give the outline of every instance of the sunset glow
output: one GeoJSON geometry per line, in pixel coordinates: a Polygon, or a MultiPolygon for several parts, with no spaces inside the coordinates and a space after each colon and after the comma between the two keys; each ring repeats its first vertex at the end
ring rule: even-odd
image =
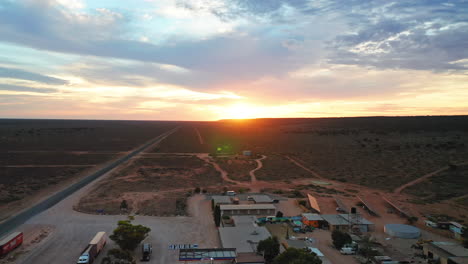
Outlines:
{"type": "Polygon", "coordinates": [[[172,0],[106,1],[8,0],[0,3],[0,117],[17,118],[137,119],[142,120],[207,120],[276,117],[371,116],[380,115],[451,115],[468,113],[468,16],[467,2],[425,1],[376,1],[369,5],[356,1],[333,0],[325,1],[240,1],[180,1],[172,0]]]}

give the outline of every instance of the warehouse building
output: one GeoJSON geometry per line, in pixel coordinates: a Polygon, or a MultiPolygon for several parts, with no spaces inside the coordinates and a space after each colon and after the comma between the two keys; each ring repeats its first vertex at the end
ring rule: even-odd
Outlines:
{"type": "Polygon", "coordinates": [[[219,228],[219,233],[222,247],[227,248],[236,248],[238,253],[255,253],[257,250],[258,243],[262,240],[268,239],[271,235],[265,227],[256,225],[254,221],[255,221],[255,217],[251,216],[235,216],[231,218],[233,218],[235,225],[234,227],[223,227],[219,228]]]}
{"type": "Polygon", "coordinates": [[[424,245],[423,248],[424,255],[429,259],[437,262],[443,264],[464,264],[468,263],[468,249],[464,248],[460,245],[456,243],[450,242],[431,242],[424,245]]]}
{"type": "Polygon", "coordinates": [[[238,215],[247,215],[268,216],[272,216],[276,215],[276,207],[272,204],[241,204],[239,205],[220,205],[221,215],[235,216],[238,215]]]}
{"type": "Polygon", "coordinates": [[[321,215],[325,222],[325,226],[328,226],[331,231],[337,230],[344,231],[349,231],[351,227],[353,229],[358,229],[362,232],[368,232],[374,230],[374,224],[361,216],[362,215],[356,214],[338,214],[336,215],[321,215]]]}

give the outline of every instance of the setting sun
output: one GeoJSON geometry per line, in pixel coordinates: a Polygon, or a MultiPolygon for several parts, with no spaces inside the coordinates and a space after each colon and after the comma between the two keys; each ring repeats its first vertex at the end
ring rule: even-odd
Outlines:
{"type": "Polygon", "coordinates": [[[260,108],[259,108],[254,105],[242,103],[238,103],[240,104],[236,104],[229,106],[228,106],[224,109],[223,118],[226,119],[247,119],[256,118],[260,116],[261,116],[262,112],[260,108]]]}

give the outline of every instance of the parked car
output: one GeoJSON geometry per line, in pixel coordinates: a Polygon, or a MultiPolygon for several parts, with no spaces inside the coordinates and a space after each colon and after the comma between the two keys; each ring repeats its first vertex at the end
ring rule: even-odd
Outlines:
{"type": "Polygon", "coordinates": [[[226,194],[228,196],[235,196],[236,194],[236,192],[234,191],[227,191],[226,194]]]}
{"type": "Polygon", "coordinates": [[[152,251],[152,247],[150,243],[146,243],[142,244],[142,261],[149,261],[151,257],[152,251]]]}
{"type": "Polygon", "coordinates": [[[354,255],[356,252],[354,248],[348,247],[343,247],[340,251],[341,254],[346,255],[354,255]]]}

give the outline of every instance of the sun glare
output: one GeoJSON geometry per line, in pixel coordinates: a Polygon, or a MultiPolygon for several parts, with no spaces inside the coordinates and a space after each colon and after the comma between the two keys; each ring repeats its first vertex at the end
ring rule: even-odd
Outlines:
{"type": "Polygon", "coordinates": [[[249,119],[259,117],[258,115],[259,115],[261,111],[256,106],[242,103],[243,104],[236,104],[229,106],[226,107],[223,116],[224,119],[249,119]]]}

